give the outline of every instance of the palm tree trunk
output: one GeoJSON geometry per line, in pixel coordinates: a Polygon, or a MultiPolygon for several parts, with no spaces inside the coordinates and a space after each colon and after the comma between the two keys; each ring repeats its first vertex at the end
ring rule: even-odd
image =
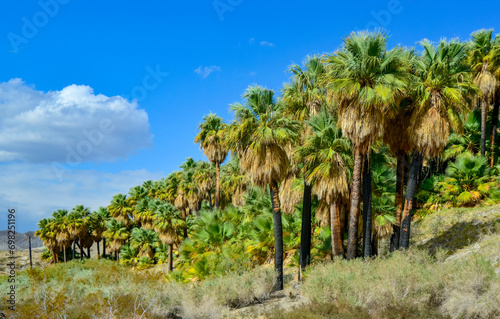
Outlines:
{"type": "Polygon", "coordinates": [[[378,236],[376,228],[375,227],[373,232],[372,239],[372,256],[377,256],[378,254],[378,236]]]}
{"type": "Polygon", "coordinates": [[[485,156],[486,144],[486,132],[487,112],[487,100],[483,98],[481,101],[481,156],[485,156]]]}
{"type": "Polygon", "coordinates": [[[415,193],[417,186],[417,179],[421,161],[422,163],[422,155],[418,153],[414,153],[410,168],[407,185],[405,202],[402,217],[401,229],[400,240],[400,247],[405,249],[409,248],[410,229],[411,223],[413,203],[415,193]]]}
{"type": "Polygon", "coordinates": [[[372,197],[371,180],[370,157],[370,150],[366,155],[364,160],[363,179],[363,257],[368,258],[372,256],[372,197]]]}
{"type": "Polygon", "coordinates": [[[72,257],[73,261],[75,259],[76,243],[76,237],[74,237],[73,244],[73,248],[72,257]]]}
{"type": "Polygon", "coordinates": [[[361,177],[362,163],[363,165],[362,154],[357,146],[354,150],[354,159],[353,180],[351,192],[350,214],[349,219],[348,237],[347,254],[347,260],[352,259],[356,257],[356,253],[358,236],[358,219],[359,211],[360,195],[361,177]]]}
{"type": "Polygon", "coordinates": [[[86,256],[90,259],[91,258],[90,251],[90,247],[88,247],[87,250],[87,255],[89,256],[86,256]]]}
{"type": "Polygon", "coordinates": [[[280,210],[280,206],[278,194],[279,194],[278,186],[276,182],[272,182],[270,186],[270,190],[272,203],[273,215],[274,226],[275,248],[275,256],[274,260],[275,266],[275,270],[277,273],[277,277],[275,285],[274,290],[275,291],[283,290],[283,239],[282,218],[280,210]]]}
{"type": "Polygon", "coordinates": [[[103,258],[106,258],[106,240],[107,239],[103,238],[103,258]]]}
{"type": "Polygon", "coordinates": [[[390,246],[390,252],[399,249],[400,229],[401,221],[401,217],[403,209],[404,185],[405,157],[405,152],[400,150],[397,154],[396,189],[395,199],[396,213],[396,224],[393,225],[393,233],[391,237],[390,246]]]}
{"type": "Polygon", "coordinates": [[[173,270],[173,245],[171,244],[169,244],[168,257],[168,272],[169,272],[173,270]]]}
{"type": "Polygon", "coordinates": [[[63,248],[64,260],[65,264],[67,261],[67,252],[66,251],[67,247],[65,245],[63,248]]]}
{"type": "Polygon", "coordinates": [[[57,256],[56,258],[57,254],[55,253],[55,249],[52,250],[53,257],[53,261],[55,265],[57,262],[57,256]]]}
{"type": "Polygon", "coordinates": [[[301,231],[300,252],[300,268],[304,269],[310,264],[311,242],[311,224],[312,220],[311,215],[311,194],[312,188],[311,184],[304,180],[303,208],[302,219],[301,231]]]}
{"type": "Polygon", "coordinates": [[[216,165],[216,184],[215,203],[215,208],[218,209],[219,209],[220,205],[220,163],[217,162],[216,165]]]}
{"type": "Polygon", "coordinates": [[[491,123],[490,145],[490,166],[492,167],[494,166],[495,158],[494,150],[496,134],[498,121],[499,114],[500,100],[500,93],[497,93],[497,97],[494,104],[491,123]]]}
{"type": "Polygon", "coordinates": [[[80,250],[80,260],[83,261],[83,247],[81,239],[79,237],[79,243],[78,243],[80,250]]]}
{"type": "Polygon", "coordinates": [[[332,260],[337,256],[342,256],[344,253],[342,242],[341,230],[340,219],[339,209],[338,204],[336,199],[330,205],[330,225],[331,231],[332,253],[332,260]]]}
{"type": "Polygon", "coordinates": [[[212,202],[211,189],[208,193],[209,201],[209,206],[211,211],[213,211],[213,206],[212,202]]]}
{"type": "Polygon", "coordinates": [[[183,230],[184,234],[184,238],[187,238],[188,237],[187,232],[186,216],[186,209],[182,209],[182,217],[185,222],[184,228],[183,230]]]}
{"type": "Polygon", "coordinates": [[[100,253],[99,242],[96,242],[97,246],[97,258],[100,259],[100,253]]]}
{"type": "Polygon", "coordinates": [[[118,251],[115,251],[115,260],[118,261],[118,251]]]}

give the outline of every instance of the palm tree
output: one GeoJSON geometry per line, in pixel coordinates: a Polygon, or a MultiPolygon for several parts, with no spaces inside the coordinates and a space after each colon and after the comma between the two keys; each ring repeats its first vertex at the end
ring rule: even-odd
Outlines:
{"type": "MultiPolygon", "coordinates": [[[[304,71],[299,65],[294,64],[290,67],[289,72],[293,73],[291,84],[286,85],[283,91],[283,99],[287,106],[285,113],[296,120],[302,121],[304,125],[303,135],[302,139],[304,139],[310,134],[310,129],[305,123],[309,116],[317,114],[325,103],[325,91],[321,83],[325,74],[325,68],[320,56],[309,57],[308,55],[304,64],[304,71]]],[[[300,265],[303,270],[310,262],[311,234],[311,193],[312,187],[308,179],[304,177],[302,220],[300,256],[300,265]]],[[[293,182],[295,174],[291,174],[291,178],[287,179],[282,190],[289,194],[295,193],[290,187],[293,182]]]]}
{"type": "Polygon", "coordinates": [[[171,173],[163,180],[164,185],[161,192],[158,193],[157,196],[160,199],[168,202],[172,204],[173,205],[177,196],[177,193],[180,180],[179,177],[181,172],[175,171],[171,173]]]}
{"type": "Polygon", "coordinates": [[[230,135],[232,151],[238,154],[242,170],[247,174],[255,185],[263,188],[269,185],[272,197],[275,244],[275,269],[278,274],[275,290],[283,290],[283,234],[279,198],[279,183],[285,178],[288,172],[290,162],[286,150],[288,146],[297,141],[300,136],[301,126],[299,122],[282,116],[283,107],[274,100],[274,91],[258,86],[249,87],[244,96],[247,105],[235,104],[231,106],[236,118],[230,129],[230,135]]]}
{"type": "Polygon", "coordinates": [[[130,247],[130,245],[126,244],[121,247],[119,255],[120,255],[120,264],[127,265],[133,265],[137,263],[138,261],[138,250],[130,247]]]}
{"type": "Polygon", "coordinates": [[[152,230],[148,229],[137,228],[133,228],[130,238],[130,247],[133,249],[137,249],[139,253],[139,257],[146,257],[150,259],[154,258],[155,243],[158,241],[158,237],[157,233],[152,230]]]}
{"type": "Polygon", "coordinates": [[[130,237],[130,233],[127,228],[123,223],[123,221],[118,221],[113,218],[106,222],[106,229],[103,233],[104,237],[109,241],[110,251],[111,253],[115,253],[116,260],[118,260],[118,253],[122,247],[130,237]]]}
{"type": "Polygon", "coordinates": [[[200,148],[203,149],[205,155],[208,157],[209,161],[216,165],[216,181],[215,204],[216,209],[220,207],[220,168],[221,164],[225,159],[228,153],[228,149],[224,139],[226,135],[225,130],[226,125],[223,122],[222,118],[214,114],[211,113],[203,118],[203,122],[199,126],[199,132],[195,139],[195,143],[200,143],[200,148]]]}
{"type": "Polygon", "coordinates": [[[61,209],[52,213],[52,217],[53,228],[56,235],[56,239],[59,247],[63,249],[64,258],[64,262],[67,262],[67,257],[66,253],[67,247],[71,245],[71,238],[70,234],[68,230],[67,219],[68,211],[61,209]]]}
{"type": "Polygon", "coordinates": [[[58,256],[59,248],[56,237],[57,235],[54,229],[54,225],[53,220],[48,218],[44,218],[37,223],[39,229],[35,232],[35,236],[39,237],[42,241],[44,245],[48,250],[52,252],[53,260],[54,264],[58,262],[58,256]]]}
{"type": "Polygon", "coordinates": [[[449,164],[444,181],[440,183],[441,190],[442,188],[444,200],[451,202],[453,206],[472,206],[478,203],[488,195],[491,189],[497,186],[497,183],[491,181],[490,170],[487,159],[483,157],[477,157],[464,153],[457,158],[455,162],[449,164]]]}
{"type": "Polygon", "coordinates": [[[106,222],[110,219],[110,215],[106,208],[100,206],[98,210],[93,212],[88,218],[88,224],[90,225],[92,238],[95,243],[96,241],[97,247],[97,252],[98,260],[100,257],[100,251],[99,244],[103,239],[103,258],[106,254],[105,247],[105,239],[103,234],[106,229],[106,222]]]}
{"type": "Polygon", "coordinates": [[[88,227],[85,221],[85,217],[89,216],[89,209],[84,207],[83,205],[76,205],[67,216],[67,228],[69,233],[73,239],[73,260],[75,257],[76,244],[78,244],[80,248],[80,258],[83,259],[83,241],[86,237],[88,232],[88,227]],[[76,241],[78,237],[78,242],[76,241]]]}
{"type": "MultiPolygon", "coordinates": [[[[393,226],[396,222],[395,212],[398,208],[395,204],[396,197],[391,197],[396,192],[397,186],[398,178],[402,179],[394,169],[387,147],[374,147],[371,156],[372,186],[373,202],[373,216],[372,220],[373,228],[372,243],[373,251],[373,255],[378,255],[378,241],[393,234],[394,230],[393,226]]],[[[378,142],[376,146],[381,146],[378,142]]],[[[399,231],[397,234],[399,240],[399,231]]],[[[398,169],[397,164],[395,169],[398,169]]]]}
{"type": "MultiPolygon", "coordinates": [[[[408,129],[413,109],[411,106],[412,100],[409,95],[411,86],[413,85],[413,77],[408,79],[406,95],[396,103],[385,113],[383,125],[383,133],[382,140],[389,148],[396,158],[396,178],[395,197],[394,201],[395,207],[395,217],[397,222],[392,226],[393,230],[390,243],[390,250],[391,252],[399,248],[400,227],[404,201],[404,183],[406,179],[406,174],[405,164],[409,153],[412,149],[409,136],[411,133],[408,129]]],[[[413,60],[417,58],[415,50],[410,50],[404,49],[402,53],[402,57],[407,65],[408,72],[411,73],[413,60]]]]}
{"type": "MultiPolygon", "coordinates": [[[[490,147],[491,148],[490,161],[490,166],[493,167],[494,166],[495,154],[494,152],[495,144],[496,133],[498,125],[500,105],[500,85],[498,85],[495,93],[494,104],[491,122],[490,147]]],[[[492,61],[492,72],[497,80],[497,84],[500,84],[500,35],[497,35],[493,42],[493,46],[491,54],[492,61]]]]}
{"type": "MultiPolygon", "coordinates": [[[[180,166],[183,170],[177,173],[178,184],[177,185],[175,200],[174,199],[173,205],[182,212],[182,214],[184,221],[187,221],[187,209],[193,206],[193,202],[192,198],[193,194],[191,189],[194,187],[193,182],[193,174],[196,167],[196,162],[190,157],[180,166]]],[[[184,229],[184,238],[187,238],[187,223],[184,229]]]]}
{"type": "Polygon", "coordinates": [[[156,212],[155,217],[153,224],[154,230],[159,233],[159,238],[161,242],[169,246],[168,255],[168,271],[173,271],[173,245],[178,243],[179,241],[178,231],[180,228],[184,229],[185,223],[182,218],[181,214],[173,205],[169,204],[161,205],[156,212]]]}
{"type": "MultiPolygon", "coordinates": [[[[381,136],[384,114],[389,106],[403,94],[408,76],[403,57],[403,52],[401,48],[397,48],[387,51],[387,35],[377,32],[371,33],[361,32],[351,34],[343,40],[342,48],[334,54],[326,58],[329,75],[328,83],[329,95],[338,106],[339,120],[343,134],[351,140],[353,149],[354,162],[350,209],[347,256],[348,260],[356,257],[361,178],[363,158],[368,152],[372,143],[381,136]]],[[[371,219],[371,215],[366,217],[371,219]]]]}
{"type": "Polygon", "coordinates": [[[245,195],[247,191],[250,186],[250,180],[248,176],[242,173],[238,158],[237,156],[231,156],[230,160],[222,167],[221,182],[221,188],[223,189],[223,193],[230,198],[229,200],[232,202],[233,206],[237,207],[244,206],[246,202],[245,199],[245,195]]]}
{"type": "Polygon", "coordinates": [[[149,197],[144,197],[135,204],[134,209],[133,215],[136,222],[140,223],[140,228],[148,229],[152,229],[152,224],[154,216],[154,212],[156,208],[161,202],[160,200],[156,199],[152,199],[149,197]]]}
{"type": "Polygon", "coordinates": [[[344,252],[342,244],[339,210],[338,205],[342,198],[348,197],[349,185],[350,169],[352,162],[350,155],[351,150],[349,141],[341,136],[341,132],[336,126],[334,119],[324,111],[318,115],[311,117],[307,122],[312,132],[306,139],[303,146],[298,147],[296,151],[296,156],[304,165],[305,176],[310,182],[314,181],[312,188],[313,193],[317,195],[320,201],[324,201],[329,207],[331,231],[332,243],[332,259],[336,256],[342,256],[344,252]]]}
{"type": "Polygon", "coordinates": [[[125,226],[129,226],[132,222],[131,217],[133,213],[133,209],[128,200],[126,195],[119,194],[114,195],[110,204],[107,208],[111,216],[118,221],[122,221],[125,226]]]}
{"type": "Polygon", "coordinates": [[[409,240],[413,203],[417,182],[417,176],[419,172],[423,157],[431,158],[437,156],[446,146],[451,131],[460,132],[462,123],[461,117],[470,110],[471,97],[479,91],[472,81],[470,74],[470,69],[465,63],[465,48],[466,44],[455,41],[448,42],[443,40],[436,46],[427,39],[421,42],[424,49],[420,58],[414,61],[414,72],[416,76],[415,88],[412,94],[414,111],[410,120],[410,144],[414,147],[413,156],[408,178],[404,209],[402,216],[400,240],[400,247],[409,248],[409,240]]]}
{"type": "Polygon", "coordinates": [[[481,94],[478,100],[481,107],[481,156],[485,156],[486,148],[486,129],[487,113],[490,105],[493,101],[498,84],[497,83],[497,79],[494,75],[495,69],[499,67],[500,58],[494,56],[494,53],[499,51],[494,50],[492,35],[493,30],[479,30],[471,34],[471,40],[468,44],[468,63],[473,71],[473,79],[475,84],[479,87],[481,94]]]}
{"type": "Polygon", "coordinates": [[[193,179],[195,183],[199,193],[200,198],[208,201],[212,211],[212,201],[211,192],[215,185],[214,180],[214,174],[213,166],[206,162],[202,161],[203,162],[199,162],[193,175],[193,179]]]}

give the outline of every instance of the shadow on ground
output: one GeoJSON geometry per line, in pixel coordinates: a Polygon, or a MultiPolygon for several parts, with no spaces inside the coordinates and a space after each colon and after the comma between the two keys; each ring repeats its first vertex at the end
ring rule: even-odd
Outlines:
{"type": "Polygon", "coordinates": [[[422,249],[426,249],[431,254],[435,254],[437,249],[444,250],[448,255],[452,255],[457,251],[467,246],[472,245],[479,241],[482,235],[494,232],[497,227],[495,227],[495,223],[499,223],[500,221],[491,222],[487,224],[482,224],[477,220],[471,220],[473,221],[462,222],[458,222],[454,224],[446,229],[441,231],[426,242],[417,246],[422,249]]]}

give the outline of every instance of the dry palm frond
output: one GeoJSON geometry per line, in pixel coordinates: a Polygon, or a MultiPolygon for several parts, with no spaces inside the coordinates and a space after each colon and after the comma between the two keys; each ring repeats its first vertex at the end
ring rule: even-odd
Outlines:
{"type": "Polygon", "coordinates": [[[235,207],[241,207],[245,205],[246,203],[245,196],[247,189],[246,183],[238,186],[235,191],[232,195],[231,199],[232,203],[235,207]]]}
{"type": "Polygon", "coordinates": [[[283,148],[275,144],[260,144],[246,149],[240,162],[242,168],[247,174],[255,185],[263,187],[275,181],[282,181],[288,173],[289,161],[288,155],[283,148]]]}
{"type": "Polygon", "coordinates": [[[448,121],[442,116],[436,107],[430,107],[427,112],[419,116],[419,112],[413,117],[410,129],[412,131],[411,138],[411,142],[417,150],[427,157],[431,158],[437,156],[439,153],[447,144],[450,132],[448,121]]]}
{"type": "Polygon", "coordinates": [[[280,194],[279,194],[281,209],[284,213],[290,214],[295,211],[295,206],[300,203],[303,197],[303,189],[299,185],[303,185],[301,183],[297,185],[297,181],[301,181],[296,179],[296,174],[290,174],[280,185],[280,194]]]}
{"type": "Polygon", "coordinates": [[[325,200],[320,200],[318,204],[318,206],[315,213],[316,217],[317,221],[318,220],[321,227],[325,227],[330,224],[330,205],[327,204],[325,200]]]}
{"type": "Polygon", "coordinates": [[[356,100],[346,100],[341,103],[339,117],[339,121],[342,133],[352,141],[353,145],[356,145],[360,147],[360,151],[364,154],[368,151],[369,146],[371,145],[380,137],[383,130],[383,113],[381,109],[376,107],[363,108],[363,107],[357,104],[356,100]]]}

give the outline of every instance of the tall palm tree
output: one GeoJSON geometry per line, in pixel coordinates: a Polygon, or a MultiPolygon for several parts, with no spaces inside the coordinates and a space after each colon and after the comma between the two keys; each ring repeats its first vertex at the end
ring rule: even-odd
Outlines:
{"type": "Polygon", "coordinates": [[[121,194],[114,195],[110,204],[107,208],[111,216],[118,221],[122,221],[125,226],[129,226],[132,222],[131,217],[133,213],[133,209],[128,200],[126,195],[121,194]]]}
{"type": "Polygon", "coordinates": [[[175,171],[171,173],[164,179],[164,185],[162,191],[156,196],[160,199],[168,202],[172,204],[173,205],[177,196],[177,193],[180,180],[179,177],[181,172],[175,171]]]}
{"type": "Polygon", "coordinates": [[[495,159],[495,151],[494,153],[495,145],[496,132],[497,130],[499,117],[500,103],[500,40],[500,35],[497,35],[493,42],[493,46],[491,54],[492,60],[492,74],[496,77],[497,81],[497,86],[495,94],[493,111],[492,116],[491,122],[490,145],[490,166],[493,167],[495,159]]]}
{"type": "Polygon", "coordinates": [[[233,206],[237,207],[244,206],[246,202],[245,195],[247,191],[250,186],[250,180],[248,176],[244,174],[241,170],[240,164],[237,156],[231,156],[230,160],[222,167],[221,182],[221,187],[225,195],[229,197],[227,200],[232,202],[233,206]]]}
{"type": "Polygon", "coordinates": [[[85,217],[89,216],[89,209],[84,207],[83,205],[76,205],[67,216],[67,228],[70,234],[73,239],[73,260],[75,257],[76,244],[78,244],[80,248],[80,258],[83,259],[83,240],[85,239],[88,232],[88,227],[85,221],[85,217]]]}
{"type": "Polygon", "coordinates": [[[63,249],[64,258],[64,262],[67,262],[67,257],[66,253],[67,248],[71,245],[71,238],[70,234],[68,230],[67,219],[68,211],[61,209],[52,213],[52,220],[54,232],[56,233],[56,238],[59,247],[63,249]]]}
{"type": "MultiPolygon", "coordinates": [[[[308,56],[304,64],[304,70],[299,65],[294,64],[290,67],[289,72],[293,73],[291,84],[286,85],[283,91],[283,99],[287,106],[285,112],[289,116],[302,122],[304,126],[302,141],[310,134],[310,129],[304,122],[312,115],[316,115],[325,104],[325,91],[322,82],[326,72],[322,59],[318,56],[308,56]]],[[[300,261],[300,265],[303,270],[310,262],[311,235],[311,193],[312,187],[308,179],[304,177],[303,198],[302,227],[301,232],[300,261]]],[[[287,192],[292,195],[294,191],[286,187],[281,189],[287,192]]],[[[291,185],[294,178],[292,173],[292,178],[288,179],[286,184],[291,185]]]]}
{"type": "Polygon", "coordinates": [[[462,124],[461,116],[468,112],[474,95],[479,92],[472,80],[469,66],[465,64],[466,44],[454,40],[449,42],[443,39],[437,46],[426,39],[420,43],[424,49],[420,58],[414,61],[415,85],[413,96],[414,101],[413,105],[414,109],[410,122],[410,144],[414,147],[413,156],[408,178],[404,207],[401,224],[400,244],[401,248],[409,248],[409,242],[413,203],[417,182],[417,176],[419,172],[423,157],[431,158],[436,156],[445,148],[451,131],[460,132],[462,124]]]}
{"type": "Polygon", "coordinates": [[[339,209],[338,205],[342,198],[348,197],[349,188],[350,168],[352,166],[351,149],[349,141],[341,136],[341,131],[336,126],[335,121],[325,110],[316,116],[311,117],[307,122],[311,129],[311,133],[306,139],[303,145],[297,148],[295,154],[304,164],[305,177],[311,182],[314,180],[312,189],[313,193],[317,195],[320,201],[324,201],[329,206],[332,246],[332,259],[336,256],[342,256],[344,252],[342,241],[340,222],[339,209]]]}
{"type": "Polygon", "coordinates": [[[216,165],[216,180],[215,203],[216,208],[220,208],[220,168],[221,164],[225,159],[228,153],[228,149],[225,140],[226,133],[224,132],[226,125],[221,118],[215,114],[210,113],[203,118],[203,122],[199,126],[199,132],[195,139],[195,143],[200,143],[200,148],[203,149],[205,155],[208,157],[209,161],[216,165]]]}
{"type": "Polygon", "coordinates": [[[113,218],[106,222],[106,229],[103,233],[104,237],[109,241],[110,251],[111,253],[115,253],[116,260],[118,260],[118,253],[122,247],[130,237],[130,233],[126,226],[124,225],[123,221],[118,221],[114,218],[113,218]]]}
{"type": "Polygon", "coordinates": [[[351,140],[353,149],[354,163],[350,210],[347,255],[348,260],[356,257],[361,179],[363,158],[368,152],[372,143],[381,136],[384,115],[389,106],[397,100],[403,93],[408,75],[405,65],[401,47],[387,51],[387,35],[379,32],[369,33],[365,32],[351,33],[344,41],[340,50],[326,58],[329,75],[328,83],[329,95],[338,106],[339,120],[343,134],[351,140]]]}
{"type": "Polygon", "coordinates": [[[91,214],[88,218],[88,222],[90,226],[91,230],[92,239],[97,245],[97,252],[98,260],[100,257],[100,252],[99,243],[103,240],[103,256],[105,257],[106,253],[105,248],[106,243],[103,234],[106,229],[106,223],[110,218],[110,214],[105,207],[99,207],[99,209],[91,214]]]}
{"type": "Polygon", "coordinates": [[[168,271],[173,271],[173,245],[179,242],[178,230],[185,227],[185,223],[180,212],[173,205],[169,204],[161,205],[156,212],[155,217],[153,224],[154,229],[159,235],[159,239],[165,244],[169,246],[168,255],[168,271]]]}
{"type": "Polygon", "coordinates": [[[211,192],[215,185],[214,180],[214,175],[213,165],[206,162],[202,161],[197,166],[195,171],[193,175],[193,179],[195,183],[199,193],[200,198],[208,201],[211,209],[212,209],[212,199],[211,192]]]}
{"type": "Polygon", "coordinates": [[[133,215],[134,217],[134,221],[140,223],[140,228],[148,229],[152,229],[152,224],[154,217],[154,212],[156,208],[161,202],[161,201],[157,199],[153,199],[149,197],[144,197],[135,204],[134,209],[133,215]]]}
{"type": "Polygon", "coordinates": [[[495,57],[494,53],[499,51],[494,50],[493,40],[492,36],[493,30],[486,30],[482,29],[471,34],[471,40],[468,44],[468,63],[473,71],[473,79],[475,84],[479,87],[481,94],[478,98],[481,110],[481,156],[485,156],[486,148],[486,137],[487,113],[490,105],[493,101],[498,84],[497,83],[497,79],[494,75],[495,67],[498,67],[499,57],[495,57]]]}
{"type": "Polygon", "coordinates": [[[395,206],[395,215],[396,223],[392,225],[393,229],[390,244],[390,250],[391,252],[399,248],[400,228],[404,202],[405,164],[409,153],[412,149],[410,142],[410,137],[411,131],[408,129],[413,109],[411,106],[412,98],[406,98],[390,109],[386,114],[384,123],[383,140],[385,144],[389,146],[389,148],[396,158],[396,179],[395,198],[394,202],[395,206]]]}
{"type": "Polygon", "coordinates": [[[53,260],[54,264],[58,262],[58,255],[59,249],[58,243],[56,237],[57,235],[54,229],[54,224],[52,219],[48,218],[44,218],[37,223],[38,229],[35,233],[35,236],[39,237],[42,241],[44,245],[48,250],[52,252],[53,260]]]}
{"type": "MultiPolygon", "coordinates": [[[[180,166],[183,170],[177,174],[178,183],[176,191],[177,191],[173,205],[182,212],[182,214],[184,221],[187,221],[187,210],[191,207],[193,202],[192,198],[193,194],[191,189],[194,187],[193,182],[193,174],[196,167],[196,162],[190,157],[180,166]]],[[[184,238],[187,238],[187,225],[184,230],[184,238]]]]}
{"type": "Polygon", "coordinates": [[[275,102],[274,91],[258,86],[249,87],[243,97],[246,99],[246,105],[236,104],[231,106],[236,118],[230,129],[230,136],[232,151],[238,154],[242,170],[247,174],[255,185],[263,188],[269,185],[272,197],[275,244],[275,269],[278,274],[275,290],[283,290],[283,234],[279,198],[279,183],[285,178],[288,172],[290,162],[286,150],[288,146],[297,141],[300,136],[301,126],[299,122],[282,116],[283,108],[281,104],[275,102]]]}

